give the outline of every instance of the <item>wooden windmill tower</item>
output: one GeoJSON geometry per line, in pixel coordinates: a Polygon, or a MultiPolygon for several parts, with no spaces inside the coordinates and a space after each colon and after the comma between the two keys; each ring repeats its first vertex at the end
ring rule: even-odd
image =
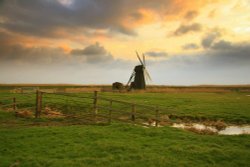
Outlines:
{"type": "Polygon", "coordinates": [[[142,58],[142,60],[140,57],[137,51],[136,53],[137,57],[141,65],[139,65],[135,66],[135,67],[132,73],[126,86],[128,86],[130,83],[130,88],[128,89],[145,89],[146,87],[146,81],[152,81],[152,80],[147,70],[146,69],[145,55],[143,53],[142,58]]]}

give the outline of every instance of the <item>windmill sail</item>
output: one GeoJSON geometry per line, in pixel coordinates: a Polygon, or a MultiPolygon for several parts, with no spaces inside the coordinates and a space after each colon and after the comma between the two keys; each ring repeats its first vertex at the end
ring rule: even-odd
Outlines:
{"type": "Polygon", "coordinates": [[[143,53],[143,61],[144,67],[146,67],[145,56],[143,53]]]}
{"type": "Polygon", "coordinates": [[[135,71],[133,71],[126,85],[127,86],[130,84],[135,75],[135,71]]]}
{"type": "Polygon", "coordinates": [[[147,70],[145,68],[144,73],[146,80],[152,82],[152,79],[147,70]]]}
{"type": "Polygon", "coordinates": [[[139,60],[141,64],[141,65],[145,66],[144,65],[137,51],[136,50],[137,57],[139,60]]]}

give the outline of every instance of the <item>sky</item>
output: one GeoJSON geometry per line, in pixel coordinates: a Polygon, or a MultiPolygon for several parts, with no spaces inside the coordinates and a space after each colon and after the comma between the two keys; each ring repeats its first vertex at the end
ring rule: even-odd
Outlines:
{"type": "Polygon", "coordinates": [[[250,0],[0,0],[0,83],[41,83],[96,84],[110,84],[117,81],[126,84],[135,66],[140,64],[134,51],[138,51],[140,55],[144,53],[146,57],[146,67],[153,81],[148,84],[165,85],[189,85],[250,84],[250,0]]]}

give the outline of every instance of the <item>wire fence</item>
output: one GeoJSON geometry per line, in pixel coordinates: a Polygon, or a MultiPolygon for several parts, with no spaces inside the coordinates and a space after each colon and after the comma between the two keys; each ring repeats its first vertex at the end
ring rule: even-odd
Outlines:
{"type": "Polygon", "coordinates": [[[23,113],[25,113],[37,119],[42,117],[51,118],[59,117],[82,120],[94,123],[111,123],[114,121],[118,121],[130,123],[135,124],[139,124],[145,126],[159,126],[163,119],[166,114],[168,114],[169,110],[160,106],[156,106],[133,103],[126,101],[122,100],[118,100],[119,96],[113,96],[112,98],[105,95],[101,95],[96,91],[93,93],[76,94],[72,93],[58,93],[44,92],[39,90],[34,93],[24,93],[5,96],[1,96],[0,101],[0,107],[2,110],[13,111],[17,117],[23,113]]]}

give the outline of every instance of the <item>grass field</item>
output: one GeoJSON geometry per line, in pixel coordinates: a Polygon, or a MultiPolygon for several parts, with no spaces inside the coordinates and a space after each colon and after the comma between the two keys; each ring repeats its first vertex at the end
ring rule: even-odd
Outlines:
{"type": "MultiPolygon", "coordinates": [[[[116,122],[109,125],[71,125],[67,124],[64,118],[56,119],[52,119],[16,118],[12,112],[8,112],[0,110],[0,166],[90,166],[249,166],[250,162],[250,135],[229,136],[209,135],[201,135],[191,132],[170,127],[153,128],[146,128],[139,126],[116,122]],[[47,126],[50,122],[58,122],[53,126],[47,126]]],[[[186,117],[198,120],[201,118],[205,118],[209,120],[223,120],[227,123],[250,123],[250,100],[249,93],[245,92],[234,92],[214,92],[197,93],[192,92],[181,93],[177,92],[167,93],[117,93],[103,92],[99,94],[101,96],[149,105],[160,105],[163,110],[179,117],[186,117]]],[[[77,106],[83,110],[88,104],[71,102],[66,99],[57,99],[48,95],[47,102],[45,99],[45,104],[52,104],[59,107],[65,112],[77,112],[77,106]]],[[[25,107],[34,105],[35,96],[25,97],[21,94],[14,94],[19,99],[25,99],[25,107]]],[[[0,97],[12,97],[13,93],[3,92],[0,97]]],[[[117,109],[123,109],[123,106],[116,104],[117,109]]],[[[84,93],[90,96],[93,93],[84,93]]],[[[71,124],[75,120],[70,120],[71,124]]]]}
{"type": "Polygon", "coordinates": [[[9,166],[15,163],[20,164],[20,166],[144,166],[212,166],[248,166],[250,154],[250,137],[246,135],[236,136],[216,136],[200,135],[168,127],[160,128],[150,128],[148,129],[125,124],[113,124],[108,126],[77,126],[43,127],[19,127],[7,129],[0,128],[1,147],[0,154],[1,166],[9,166]]]}

